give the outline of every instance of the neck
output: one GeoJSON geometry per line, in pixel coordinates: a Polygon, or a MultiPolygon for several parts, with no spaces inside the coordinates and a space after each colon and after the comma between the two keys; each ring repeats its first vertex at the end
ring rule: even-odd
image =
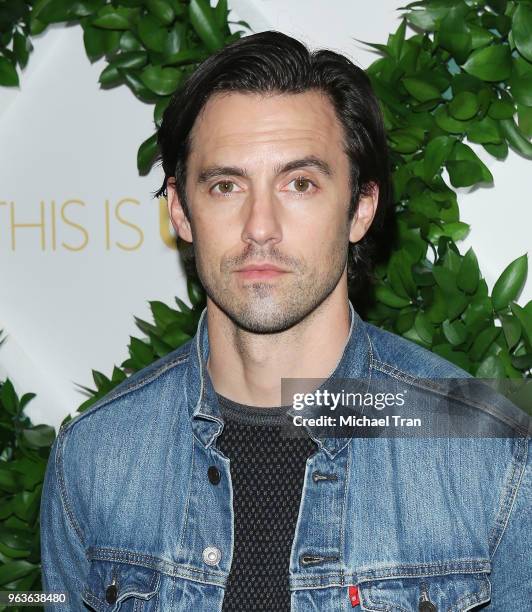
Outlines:
{"type": "Polygon", "coordinates": [[[254,334],[239,327],[208,298],[207,303],[207,322],[210,347],[207,368],[216,392],[236,402],[253,406],[273,407],[282,405],[281,392],[281,378],[328,378],[338,364],[346,344],[350,326],[347,287],[339,284],[331,294],[314,310],[298,323],[287,330],[271,334],[254,334]]]}

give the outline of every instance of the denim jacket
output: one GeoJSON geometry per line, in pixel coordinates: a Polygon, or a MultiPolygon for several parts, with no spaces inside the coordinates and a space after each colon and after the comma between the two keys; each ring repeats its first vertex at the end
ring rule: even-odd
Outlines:
{"type": "MultiPolygon", "coordinates": [[[[233,551],[233,509],[229,461],[215,446],[224,424],[206,365],[209,347],[205,309],[193,340],[128,378],[92,407],[61,427],[48,462],[41,504],[41,544],[44,591],[67,593],[67,604],[46,607],[51,610],[95,610],[99,612],[220,612],[233,551]],[[210,466],[218,468],[221,478],[215,484],[207,477],[210,466]]],[[[297,524],[291,551],[289,579],[292,611],[467,611],[480,607],[499,612],[524,612],[532,608],[531,556],[532,552],[530,418],[518,409],[504,419],[513,432],[507,437],[475,438],[316,437],[318,449],[307,461],[297,524]]],[[[331,377],[399,381],[414,388],[419,379],[472,378],[465,371],[414,343],[363,321],[349,302],[350,328],[345,347],[331,377]]],[[[470,408],[496,418],[491,407],[472,401],[470,408]]]]}

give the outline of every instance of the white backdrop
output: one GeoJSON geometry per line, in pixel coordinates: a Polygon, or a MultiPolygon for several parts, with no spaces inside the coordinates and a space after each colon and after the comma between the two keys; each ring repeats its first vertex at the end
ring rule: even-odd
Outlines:
{"type": "MultiPolygon", "coordinates": [[[[74,383],[92,387],[92,367],[110,376],[113,366],[125,360],[130,335],[141,336],[133,321],[133,315],[150,320],[148,300],[161,300],[171,305],[176,294],[188,303],[184,273],[175,250],[165,243],[171,227],[151,194],[163,180],[159,167],[141,179],[136,170],[137,146],[153,132],[152,107],[138,102],[125,86],[103,92],[98,85],[98,77],[106,64],[103,60],[91,65],[84,52],[81,27],[58,26],[33,39],[35,49],[22,76],[20,89],[0,88],[0,323],[9,337],[0,349],[0,379],[9,376],[20,394],[31,391],[38,394],[26,411],[35,423],[45,422],[56,426],[85,399],[74,383]]],[[[328,47],[347,54],[359,65],[365,68],[377,57],[355,39],[381,43],[399,25],[397,8],[405,3],[398,0],[383,0],[379,2],[304,0],[232,0],[232,19],[246,19],[255,31],[277,29],[304,40],[313,47],[328,47]]],[[[506,162],[496,162],[479,148],[479,153],[494,175],[495,188],[460,192],[461,220],[471,224],[472,232],[460,245],[462,252],[473,246],[490,289],[507,264],[530,249],[532,163],[510,152],[506,162]]],[[[525,304],[532,298],[532,273],[518,303],[525,304]]]]}

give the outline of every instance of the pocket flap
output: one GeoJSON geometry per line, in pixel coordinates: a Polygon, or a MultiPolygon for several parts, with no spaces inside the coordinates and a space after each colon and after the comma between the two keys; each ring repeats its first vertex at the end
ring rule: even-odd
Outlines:
{"type": "Polygon", "coordinates": [[[127,562],[117,562],[109,560],[91,559],[90,568],[82,595],[83,600],[91,606],[98,612],[110,612],[118,608],[118,604],[127,598],[134,597],[145,600],[149,599],[157,593],[159,587],[160,577],[159,572],[151,568],[127,562]]]}
{"type": "Polygon", "coordinates": [[[423,610],[434,612],[464,612],[490,600],[491,592],[491,586],[486,573],[479,572],[470,574],[455,574],[397,578],[374,580],[360,583],[359,588],[361,604],[361,609],[368,612],[415,612],[423,610]]]}

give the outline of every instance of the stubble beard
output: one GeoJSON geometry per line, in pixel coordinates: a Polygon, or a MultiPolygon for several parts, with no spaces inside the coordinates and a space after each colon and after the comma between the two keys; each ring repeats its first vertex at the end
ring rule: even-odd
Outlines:
{"type": "MultiPolygon", "coordinates": [[[[273,334],[282,332],[294,326],[307,317],[328,298],[340,281],[347,262],[348,242],[339,241],[321,260],[330,264],[326,269],[310,270],[302,261],[292,262],[297,265],[286,266],[290,271],[268,281],[244,281],[236,279],[235,266],[222,261],[220,274],[213,273],[214,267],[203,261],[200,255],[201,248],[196,249],[196,268],[201,282],[208,296],[228,317],[236,326],[248,332],[258,334],[273,334]]],[[[279,259],[264,257],[267,261],[279,263],[279,259]]]]}

